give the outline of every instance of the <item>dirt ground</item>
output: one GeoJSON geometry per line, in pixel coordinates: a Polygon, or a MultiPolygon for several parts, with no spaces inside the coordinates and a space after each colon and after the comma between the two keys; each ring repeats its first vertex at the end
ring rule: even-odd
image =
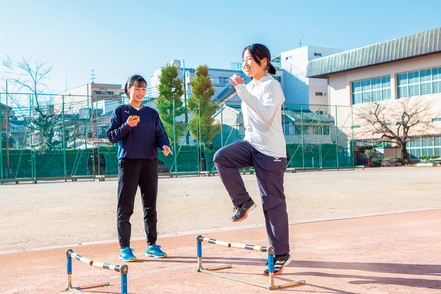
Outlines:
{"type": "MultiPolygon", "coordinates": [[[[294,260],[276,280],[276,285],[298,280],[306,280],[306,284],[272,291],[302,293],[441,293],[441,167],[393,167],[335,171],[286,173],[285,190],[290,221],[290,235],[291,253],[294,260]]],[[[71,248],[77,253],[97,261],[119,264],[115,217],[117,181],[89,182],[13,185],[0,186],[0,289],[0,293],[62,293],[67,283],[65,250],[71,248]]],[[[158,210],[159,245],[168,253],[167,259],[157,260],[144,256],[145,244],[140,200],[138,196],[132,221],[132,245],[139,260],[135,263],[129,263],[128,286],[129,293],[264,293],[269,290],[197,272],[196,249],[196,236],[200,234],[204,236],[230,242],[267,245],[261,206],[250,214],[247,220],[237,224],[230,221],[232,205],[218,177],[161,178],[159,183],[158,210]]],[[[220,272],[263,283],[269,279],[261,274],[265,267],[266,257],[264,253],[226,248],[203,243],[203,265],[207,267],[232,263],[232,268],[220,272]]],[[[73,282],[75,286],[109,281],[111,286],[84,290],[85,293],[120,293],[120,275],[116,272],[93,268],[73,260],[73,282]]],[[[252,197],[259,202],[258,190],[254,175],[245,175],[244,181],[252,197]]]]}

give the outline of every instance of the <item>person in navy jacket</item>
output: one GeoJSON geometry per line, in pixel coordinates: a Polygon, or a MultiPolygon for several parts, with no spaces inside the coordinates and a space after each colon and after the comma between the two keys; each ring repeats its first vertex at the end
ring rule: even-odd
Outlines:
{"type": "Polygon", "coordinates": [[[130,246],[131,229],[130,218],[133,213],[135,197],[139,185],[141,196],[144,214],[144,224],[147,237],[147,247],[145,255],[157,258],[163,258],[167,256],[156,243],[157,237],[157,213],[156,208],[158,181],[158,147],[162,150],[165,156],[172,153],[169,140],[157,111],[141,104],[146,92],[147,82],[141,75],[132,75],[125,85],[125,93],[130,100],[128,104],[117,107],[112,114],[107,136],[111,143],[118,143],[118,189],[117,222],[118,237],[121,250],[119,259],[125,261],[137,261],[130,246]]]}

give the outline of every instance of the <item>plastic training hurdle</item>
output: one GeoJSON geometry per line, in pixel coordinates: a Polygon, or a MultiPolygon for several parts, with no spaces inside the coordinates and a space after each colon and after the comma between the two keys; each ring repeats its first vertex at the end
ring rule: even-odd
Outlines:
{"type": "Polygon", "coordinates": [[[197,271],[200,272],[205,273],[240,282],[248,284],[265,288],[269,290],[288,287],[307,283],[303,280],[277,285],[274,284],[274,248],[271,246],[260,246],[245,244],[225,242],[210,238],[207,238],[199,235],[196,237],[197,241],[197,251],[198,267],[197,271]],[[250,250],[264,252],[268,252],[268,263],[269,283],[265,284],[244,279],[220,273],[213,271],[216,270],[223,269],[233,267],[230,265],[221,266],[209,268],[202,268],[202,242],[221,246],[229,248],[233,248],[250,250]]]}
{"type": "Polygon", "coordinates": [[[121,294],[127,294],[127,280],[128,266],[124,264],[125,265],[115,265],[108,263],[104,263],[93,261],[78,254],[74,253],[72,249],[66,250],[67,263],[68,286],[64,291],[70,291],[76,293],[85,293],[78,290],[106,286],[110,286],[110,283],[108,282],[98,284],[79,286],[72,286],[72,257],[95,268],[99,268],[111,270],[118,272],[120,272],[121,276],[121,294]]]}

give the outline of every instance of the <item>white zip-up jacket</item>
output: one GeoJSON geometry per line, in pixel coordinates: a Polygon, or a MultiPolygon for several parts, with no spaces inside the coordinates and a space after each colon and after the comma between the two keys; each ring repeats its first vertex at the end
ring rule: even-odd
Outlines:
{"type": "Polygon", "coordinates": [[[285,99],[279,82],[269,75],[267,75],[259,80],[256,84],[252,81],[246,85],[240,84],[235,87],[236,91],[242,102],[241,106],[243,115],[245,130],[245,140],[251,143],[253,147],[265,155],[273,157],[286,158],[286,143],[283,132],[282,127],[281,107],[285,99]]]}

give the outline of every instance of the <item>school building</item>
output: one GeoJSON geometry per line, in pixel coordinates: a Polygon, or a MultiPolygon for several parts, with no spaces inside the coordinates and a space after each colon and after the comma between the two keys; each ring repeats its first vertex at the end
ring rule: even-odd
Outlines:
{"type": "MultiPolygon", "coordinates": [[[[379,102],[383,106],[389,106],[397,112],[403,102],[409,105],[428,103],[432,106],[425,112],[422,120],[429,122],[430,126],[424,133],[420,132],[410,133],[412,139],[407,145],[407,149],[414,158],[423,155],[441,155],[441,28],[436,28],[431,30],[340,53],[314,60],[309,62],[306,71],[306,77],[327,80],[328,105],[344,105],[353,107],[353,120],[342,121],[347,118],[335,118],[337,123],[348,138],[353,138],[360,142],[378,139],[380,135],[372,131],[367,130],[368,126],[355,115],[372,102],[379,102]]],[[[391,114],[387,125],[399,125],[401,121],[394,121],[391,114]]]]}

